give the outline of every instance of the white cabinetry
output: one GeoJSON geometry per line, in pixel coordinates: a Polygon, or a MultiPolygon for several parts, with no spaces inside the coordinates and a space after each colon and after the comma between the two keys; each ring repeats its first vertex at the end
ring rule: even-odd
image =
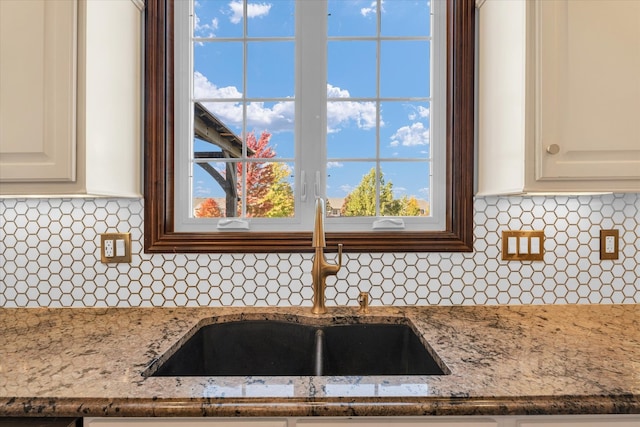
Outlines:
{"type": "Polygon", "coordinates": [[[96,195],[136,197],[141,196],[142,42],[142,0],[112,0],[0,0],[0,195],[96,195]]]}
{"type": "Polygon", "coordinates": [[[267,420],[231,419],[218,419],[158,418],[154,419],[116,418],[88,418],[84,420],[84,427],[150,427],[154,426],[163,427],[283,427],[396,427],[498,427],[497,422],[487,418],[469,417],[431,417],[387,418],[383,417],[331,418],[321,417],[317,418],[296,418],[267,420]]]}
{"type": "Polygon", "coordinates": [[[527,192],[640,191],[640,43],[640,2],[621,0],[568,1],[486,0],[479,9],[478,194],[510,194],[527,192]]]}
{"type": "Polygon", "coordinates": [[[246,418],[110,418],[84,418],[85,427],[221,427],[640,427],[640,415],[568,415],[566,416],[482,416],[388,417],[325,417],[256,419],[246,418]]]}
{"type": "Polygon", "coordinates": [[[239,419],[220,419],[216,420],[203,418],[196,419],[192,418],[143,418],[139,419],[135,418],[86,418],[84,421],[84,427],[152,427],[156,426],[161,427],[287,427],[287,419],[261,420],[239,419]]]}
{"type": "Polygon", "coordinates": [[[563,417],[541,417],[544,419],[536,419],[536,417],[531,417],[524,419],[519,419],[515,422],[516,427],[640,427],[640,417],[626,418],[621,418],[601,416],[596,415],[591,417],[581,416],[577,416],[573,417],[569,416],[563,417]]]}
{"type": "Polygon", "coordinates": [[[75,162],[76,130],[75,126],[76,104],[76,54],[77,10],[75,1],[52,2],[45,0],[2,0],[0,4],[0,182],[38,181],[61,182],[72,182],[76,179],[75,162]]]}
{"type": "Polygon", "coordinates": [[[296,423],[295,427],[498,427],[497,421],[489,419],[483,419],[475,417],[462,417],[458,418],[442,417],[425,417],[421,419],[413,418],[377,418],[357,418],[341,420],[301,420],[296,423]]]}

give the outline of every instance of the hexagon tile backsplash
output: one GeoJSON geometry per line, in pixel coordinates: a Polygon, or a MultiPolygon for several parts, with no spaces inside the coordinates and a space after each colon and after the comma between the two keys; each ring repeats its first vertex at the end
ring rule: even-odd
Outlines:
{"type": "MultiPolygon", "coordinates": [[[[327,305],[355,305],[360,290],[370,292],[371,305],[534,304],[604,303],[640,303],[640,193],[567,197],[484,197],[475,199],[475,253],[376,253],[346,254],[344,266],[336,277],[327,278],[327,305]],[[544,229],[546,238],[544,262],[501,261],[501,230],[544,229]],[[599,260],[599,232],[600,228],[620,230],[620,256],[618,260],[599,260]]],[[[200,306],[311,306],[311,254],[223,254],[189,255],[183,254],[151,255],[142,253],[143,202],[138,199],[0,199],[0,307],[200,306]],[[101,264],[99,250],[100,232],[132,232],[132,264],[101,264]]]]}

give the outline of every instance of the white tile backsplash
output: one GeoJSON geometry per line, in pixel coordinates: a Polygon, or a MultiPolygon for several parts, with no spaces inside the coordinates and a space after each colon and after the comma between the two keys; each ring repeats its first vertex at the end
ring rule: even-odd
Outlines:
{"type": "MultiPolygon", "coordinates": [[[[371,305],[534,304],[614,303],[640,303],[640,193],[614,195],[535,197],[484,197],[475,199],[474,253],[375,253],[345,254],[343,267],[337,276],[327,278],[327,305],[355,305],[359,291],[369,291],[371,305]],[[546,236],[544,262],[501,261],[501,231],[505,229],[543,229],[546,236]],[[600,228],[620,230],[620,259],[603,261],[598,258],[600,228]]],[[[239,306],[312,305],[311,254],[143,254],[143,201],[127,199],[7,199],[0,199],[0,307],[204,306],[239,306]],[[101,264],[99,251],[100,233],[132,232],[132,264],[101,264]]]]}

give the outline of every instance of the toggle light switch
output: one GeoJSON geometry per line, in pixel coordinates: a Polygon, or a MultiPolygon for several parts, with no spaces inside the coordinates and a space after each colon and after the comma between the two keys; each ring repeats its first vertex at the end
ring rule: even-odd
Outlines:
{"type": "Polygon", "coordinates": [[[125,240],[123,239],[117,239],[116,241],[116,245],[115,256],[118,257],[122,257],[126,256],[126,249],[125,240]]]}
{"type": "Polygon", "coordinates": [[[529,238],[525,236],[521,237],[519,237],[519,246],[518,253],[521,254],[528,254],[529,252],[529,238]]]}
{"type": "Polygon", "coordinates": [[[533,254],[540,254],[541,250],[540,237],[534,236],[530,238],[530,253],[533,254]]]}
{"type": "Polygon", "coordinates": [[[518,238],[514,236],[507,238],[508,245],[507,252],[508,254],[513,255],[517,254],[517,252],[518,238]]]}

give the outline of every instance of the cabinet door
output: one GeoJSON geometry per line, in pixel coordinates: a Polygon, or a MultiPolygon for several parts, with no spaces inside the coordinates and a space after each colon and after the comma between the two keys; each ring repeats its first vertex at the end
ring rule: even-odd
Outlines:
{"type": "Polygon", "coordinates": [[[0,416],[0,427],[14,427],[18,426],[23,427],[75,427],[79,425],[80,420],[75,418],[38,418],[28,417],[24,418],[14,417],[5,418],[0,416]]]}
{"type": "Polygon", "coordinates": [[[588,180],[640,179],[640,1],[611,0],[574,1],[538,1],[536,7],[536,62],[537,66],[535,147],[537,180],[561,180],[565,179],[588,180]]]}
{"type": "Polygon", "coordinates": [[[221,419],[213,420],[205,418],[108,418],[84,418],[84,427],[189,427],[287,427],[287,422],[285,419],[271,420],[253,420],[231,419],[221,419]]]}
{"type": "Polygon", "coordinates": [[[308,421],[304,420],[296,422],[296,427],[497,427],[497,422],[492,420],[485,419],[471,418],[464,419],[460,418],[447,420],[440,417],[435,417],[431,419],[401,419],[387,418],[357,418],[345,420],[312,420],[308,421]]]}
{"type": "Polygon", "coordinates": [[[76,47],[77,12],[75,0],[30,0],[0,0],[0,182],[71,182],[75,180],[76,118],[76,47]]]}
{"type": "Polygon", "coordinates": [[[603,418],[597,419],[597,415],[593,417],[596,419],[588,419],[582,418],[579,420],[564,420],[550,421],[552,420],[544,421],[537,421],[533,420],[529,421],[521,421],[517,422],[517,427],[640,427],[640,421],[636,420],[623,420],[612,418],[603,418]]]}

